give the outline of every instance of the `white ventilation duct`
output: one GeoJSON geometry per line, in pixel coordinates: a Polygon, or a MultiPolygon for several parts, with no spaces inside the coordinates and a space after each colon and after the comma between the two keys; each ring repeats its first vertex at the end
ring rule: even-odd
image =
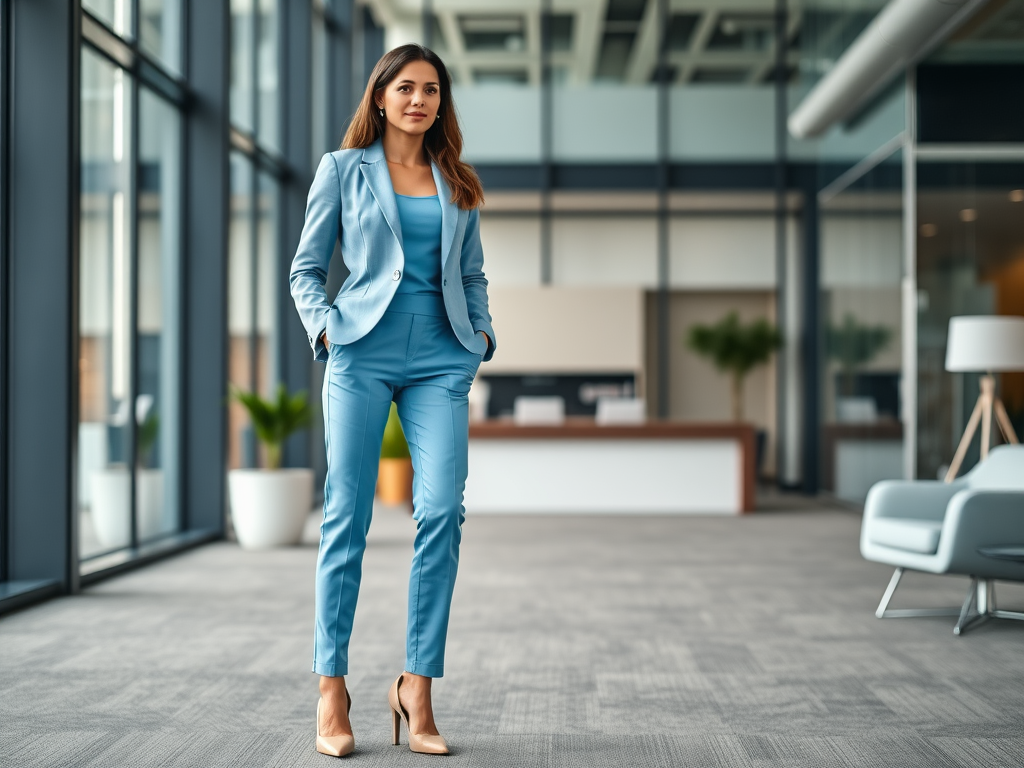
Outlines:
{"type": "Polygon", "coordinates": [[[788,128],[794,138],[807,138],[819,135],[836,122],[850,116],[890,81],[892,77],[924,56],[984,4],[986,0],[892,0],[843,54],[831,70],[811,91],[789,117],[788,128]]]}

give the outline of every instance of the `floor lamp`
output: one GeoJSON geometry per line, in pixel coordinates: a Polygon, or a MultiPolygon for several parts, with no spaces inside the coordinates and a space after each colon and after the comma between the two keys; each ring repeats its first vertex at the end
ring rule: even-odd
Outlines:
{"type": "Polygon", "coordinates": [[[963,316],[950,319],[945,368],[951,372],[984,372],[980,382],[979,397],[945,478],[950,483],[957,475],[977,427],[981,423],[981,459],[986,460],[991,442],[991,429],[993,414],[1005,441],[1016,445],[1019,441],[1002,402],[996,394],[994,372],[1024,370],[1024,317],[963,316]]]}

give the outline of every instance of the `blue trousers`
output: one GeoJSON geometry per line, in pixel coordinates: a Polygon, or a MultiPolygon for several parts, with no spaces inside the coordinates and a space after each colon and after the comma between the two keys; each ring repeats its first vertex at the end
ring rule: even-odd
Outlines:
{"type": "Polygon", "coordinates": [[[468,451],[468,393],[482,356],[466,349],[456,338],[440,298],[398,294],[374,329],[352,344],[330,345],[323,390],[327,472],[323,518],[316,576],[316,617],[313,673],[336,677],[347,674],[349,642],[361,577],[361,563],[370,522],[383,432],[392,400],[396,403],[409,447],[414,471],[413,516],[417,523],[409,589],[405,671],[431,677],[443,676],[445,642],[459,555],[468,451]]]}

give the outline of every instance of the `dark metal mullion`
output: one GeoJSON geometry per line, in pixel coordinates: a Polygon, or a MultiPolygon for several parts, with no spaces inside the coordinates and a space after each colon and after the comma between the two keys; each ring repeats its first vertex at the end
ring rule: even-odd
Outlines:
{"type": "Polygon", "coordinates": [[[658,0],[657,11],[658,20],[657,77],[657,131],[658,153],[657,172],[658,194],[657,219],[658,275],[657,296],[657,329],[656,333],[657,353],[657,382],[658,402],[657,413],[659,418],[666,419],[670,416],[670,386],[671,323],[670,306],[669,202],[670,171],[669,148],[670,127],[669,78],[667,62],[667,31],[669,10],[667,0],[658,0]]]}
{"type": "Polygon", "coordinates": [[[129,351],[128,432],[129,436],[128,465],[130,475],[131,545],[134,549],[139,547],[138,530],[137,488],[138,480],[138,422],[136,413],[139,385],[139,329],[138,316],[139,294],[139,213],[140,175],[139,168],[141,160],[139,148],[140,128],[140,85],[137,77],[131,76],[130,133],[130,146],[128,150],[129,174],[128,219],[129,232],[128,241],[128,271],[126,282],[129,292],[129,351]]]}
{"type": "MultiPolygon", "coordinates": [[[[8,168],[10,160],[8,123],[6,118],[9,113],[9,86],[10,64],[8,39],[9,35],[10,3],[0,1],[0,114],[4,119],[0,121],[0,436],[7,436],[7,393],[8,349],[7,342],[9,323],[7,292],[9,288],[8,275],[9,233],[8,202],[10,189],[8,168]]],[[[0,582],[9,581],[10,528],[7,511],[9,507],[7,492],[7,439],[0,439],[0,582]]]]}
{"type": "MultiPolygon", "coordinates": [[[[787,0],[776,0],[775,19],[776,52],[775,63],[775,237],[776,259],[776,326],[786,332],[787,328],[787,308],[790,301],[788,280],[787,203],[787,115],[788,111],[786,83],[788,38],[788,13],[787,0]]],[[[785,485],[785,449],[789,436],[786,431],[787,393],[789,386],[795,386],[796,382],[790,382],[784,355],[776,355],[776,460],[776,485],[785,485]]]]}
{"type": "Polygon", "coordinates": [[[540,190],[541,198],[540,221],[540,277],[542,285],[550,285],[553,281],[552,233],[553,219],[551,195],[553,184],[553,86],[551,74],[551,55],[550,35],[552,4],[551,0],[542,0],[540,20],[541,42],[541,61],[540,114],[541,126],[540,190]]]}
{"type": "Polygon", "coordinates": [[[69,312],[69,334],[68,345],[72,362],[68,372],[67,407],[68,418],[66,444],[70,447],[68,491],[66,502],[66,549],[64,555],[67,566],[67,592],[76,593],[80,590],[79,481],[79,442],[81,371],[78,363],[81,353],[80,293],[81,257],[80,231],[81,227],[81,75],[82,49],[82,13],[73,13],[71,18],[70,63],[68,103],[68,156],[70,160],[68,172],[69,260],[68,300],[69,312]]]}
{"type": "MultiPolygon", "coordinates": [[[[279,87],[276,94],[278,122],[278,143],[283,157],[288,158],[290,136],[288,115],[290,110],[283,107],[285,100],[283,95],[290,92],[293,85],[290,63],[290,13],[278,6],[279,15],[277,29],[277,71],[279,87]]],[[[275,178],[275,203],[271,214],[274,220],[275,264],[287,250],[283,182],[275,178]]],[[[272,362],[274,375],[268,383],[270,392],[280,382],[287,382],[287,346],[280,342],[273,345],[274,356],[272,362]]],[[[290,300],[290,292],[282,285],[278,284],[273,294],[276,298],[273,304],[275,315],[270,325],[272,334],[283,334],[282,318],[290,300]]],[[[281,275],[289,266],[285,264],[274,270],[274,275],[281,275]]],[[[295,83],[294,87],[312,87],[307,83],[295,83]]]]}
{"type": "Polygon", "coordinates": [[[249,188],[249,226],[250,242],[249,257],[250,275],[249,288],[250,292],[249,363],[249,388],[253,393],[258,392],[258,335],[257,331],[258,315],[258,245],[257,241],[258,233],[258,198],[259,172],[256,166],[250,162],[251,180],[249,188]]]}
{"type": "MultiPolygon", "coordinates": [[[[250,317],[249,340],[249,389],[253,392],[258,392],[258,283],[258,271],[257,237],[259,168],[257,162],[250,162],[251,174],[249,215],[250,249],[250,317]]],[[[252,8],[250,28],[250,58],[252,93],[250,108],[250,118],[255,145],[260,135],[259,114],[260,95],[259,65],[259,41],[260,13],[259,0],[254,0],[252,8]]],[[[254,455],[254,461],[258,462],[258,457],[254,455]]]]}
{"type": "MultiPolygon", "coordinates": [[[[188,412],[188,368],[190,359],[187,340],[187,305],[185,296],[189,275],[185,249],[188,236],[187,214],[189,174],[189,128],[190,108],[179,110],[179,154],[177,244],[177,251],[174,255],[178,263],[178,288],[176,294],[175,318],[178,343],[176,354],[178,362],[178,409],[179,419],[176,449],[178,474],[177,508],[175,512],[178,532],[184,532],[188,526],[184,502],[187,495],[187,460],[186,447],[188,438],[187,427],[189,420],[183,416],[188,412]]],[[[185,0],[182,4],[181,35],[181,68],[184,73],[188,61],[187,40],[188,20],[186,16],[189,2],[185,0]]]]}

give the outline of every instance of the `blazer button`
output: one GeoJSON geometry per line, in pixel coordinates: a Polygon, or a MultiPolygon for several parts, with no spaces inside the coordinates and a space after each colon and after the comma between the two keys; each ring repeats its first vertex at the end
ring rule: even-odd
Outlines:
{"type": "Polygon", "coordinates": [[[445,286],[447,285],[447,281],[445,278],[443,281],[443,286],[445,286]]]}
{"type": "Polygon", "coordinates": [[[400,279],[401,275],[401,271],[397,269],[396,269],[393,274],[393,280],[397,281],[398,280],[400,279]]]}

